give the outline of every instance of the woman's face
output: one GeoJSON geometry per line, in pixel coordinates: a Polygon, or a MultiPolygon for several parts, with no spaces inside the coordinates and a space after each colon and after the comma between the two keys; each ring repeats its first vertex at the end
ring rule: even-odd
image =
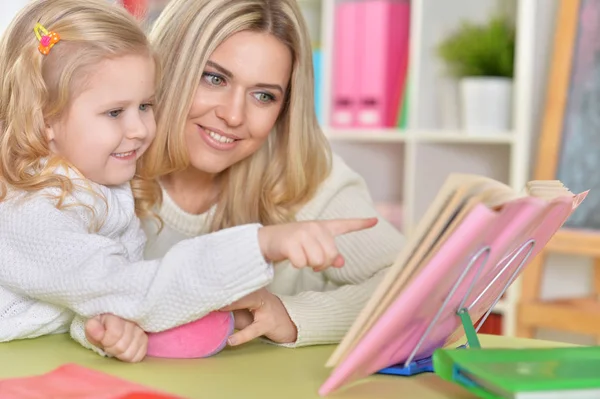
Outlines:
{"type": "Polygon", "coordinates": [[[206,173],[218,173],[254,153],[263,145],[275,123],[283,106],[292,68],[292,56],[288,47],[270,34],[245,31],[235,34],[219,45],[210,57],[195,95],[189,112],[185,130],[186,140],[190,161],[192,167],[206,173]]]}

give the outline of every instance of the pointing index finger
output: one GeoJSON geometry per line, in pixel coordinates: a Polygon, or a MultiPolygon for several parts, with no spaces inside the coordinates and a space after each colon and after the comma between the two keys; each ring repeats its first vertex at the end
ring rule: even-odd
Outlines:
{"type": "Polygon", "coordinates": [[[324,221],[326,227],[334,236],[345,234],[370,228],[376,225],[379,220],[375,217],[370,218],[341,219],[337,219],[324,221]]]}

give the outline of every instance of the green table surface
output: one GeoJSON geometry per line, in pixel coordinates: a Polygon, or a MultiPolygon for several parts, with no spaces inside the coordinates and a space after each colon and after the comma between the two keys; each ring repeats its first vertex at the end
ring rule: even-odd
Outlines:
{"type": "MultiPolygon", "coordinates": [[[[98,370],[166,392],[180,395],[186,398],[273,398],[306,399],[319,398],[317,391],[329,374],[330,370],[323,365],[336,346],[330,345],[291,349],[255,342],[236,348],[228,348],[212,358],[183,360],[147,358],[141,363],[129,364],[100,356],[74,342],[67,334],[34,339],[0,343],[0,378],[19,377],[45,373],[65,363],[75,363],[98,370]]],[[[410,377],[375,375],[362,380],[327,397],[346,399],[370,398],[469,399],[476,397],[458,386],[444,381],[431,373],[410,377]]],[[[480,334],[481,347],[511,347],[568,346],[564,343],[512,338],[480,334]]]]}

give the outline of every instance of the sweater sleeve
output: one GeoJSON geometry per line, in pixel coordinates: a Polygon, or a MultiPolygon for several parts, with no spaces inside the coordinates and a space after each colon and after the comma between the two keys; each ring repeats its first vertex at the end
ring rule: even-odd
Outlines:
{"type": "MultiPolygon", "coordinates": [[[[162,331],[200,318],[209,312],[220,308],[268,284],[273,279],[273,266],[264,260],[259,247],[257,235],[258,224],[240,226],[179,242],[161,259],[142,261],[130,261],[128,251],[124,244],[115,239],[87,232],[84,213],[78,213],[79,206],[66,211],[56,209],[50,201],[40,196],[17,204],[3,203],[0,207],[0,263],[0,284],[13,292],[70,309],[83,317],[88,318],[103,313],[110,313],[135,322],[148,332],[162,331]]],[[[146,239],[139,228],[140,240],[146,239]]]]}
{"type": "Polygon", "coordinates": [[[297,341],[283,346],[299,346],[336,343],[340,342],[400,252],[405,242],[405,237],[377,213],[370,197],[367,187],[362,178],[353,172],[344,165],[343,179],[339,175],[333,179],[341,184],[330,184],[321,191],[313,202],[314,206],[309,205],[299,218],[320,220],[340,218],[370,217],[377,216],[379,220],[378,224],[370,229],[337,237],[338,248],[346,260],[343,268],[329,268],[324,271],[326,281],[334,283],[338,288],[323,292],[307,291],[292,295],[278,295],[298,330],[297,341]]]}
{"type": "Polygon", "coordinates": [[[73,319],[70,326],[70,335],[72,339],[79,343],[84,347],[93,351],[101,356],[108,357],[113,357],[101,349],[90,343],[87,339],[85,332],[85,323],[87,319],[77,314],[73,319]]]}

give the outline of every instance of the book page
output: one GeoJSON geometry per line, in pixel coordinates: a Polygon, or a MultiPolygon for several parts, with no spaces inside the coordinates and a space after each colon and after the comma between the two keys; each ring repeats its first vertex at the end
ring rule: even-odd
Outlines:
{"type": "Polygon", "coordinates": [[[440,237],[448,237],[448,227],[456,228],[457,224],[452,222],[460,212],[471,196],[482,195],[482,200],[495,204],[510,197],[515,197],[516,193],[509,187],[488,177],[462,174],[451,174],[447,179],[417,228],[416,237],[410,240],[382,281],[343,339],[327,362],[325,367],[332,367],[339,363],[345,356],[374,324],[398,295],[407,283],[411,281],[424,257],[433,256],[432,247],[438,248],[440,237]],[[487,191],[495,194],[483,195],[487,191]]]}
{"type": "Polygon", "coordinates": [[[455,179],[448,179],[438,193],[432,204],[428,209],[417,227],[415,237],[407,242],[396,261],[389,269],[385,276],[345,336],[326,363],[326,367],[332,367],[340,361],[343,354],[350,348],[356,337],[362,336],[361,332],[364,326],[372,316],[379,304],[383,296],[388,292],[402,270],[404,265],[410,258],[412,254],[420,245],[431,225],[438,219],[444,208],[454,193],[460,182],[455,179]]]}
{"type": "Polygon", "coordinates": [[[557,180],[553,180],[551,181],[532,181],[527,183],[526,189],[529,195],[547,200],[551,200],[561,195],[573,195],[573,193],[564,186],[563,183],[557,180]]]}

